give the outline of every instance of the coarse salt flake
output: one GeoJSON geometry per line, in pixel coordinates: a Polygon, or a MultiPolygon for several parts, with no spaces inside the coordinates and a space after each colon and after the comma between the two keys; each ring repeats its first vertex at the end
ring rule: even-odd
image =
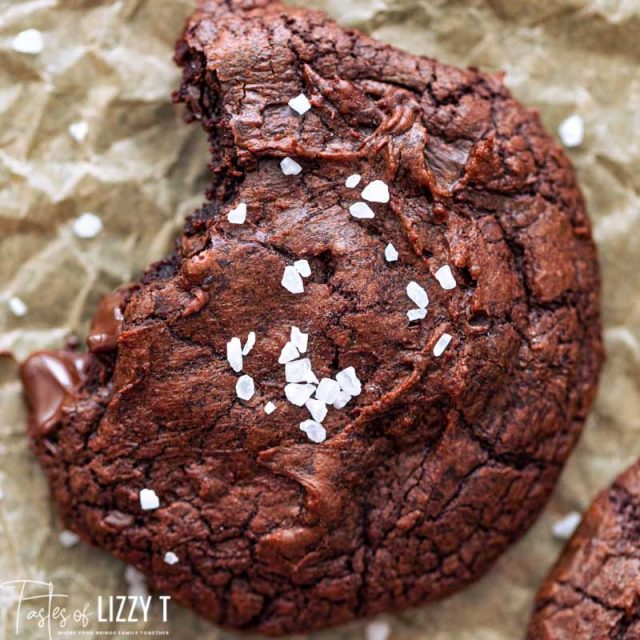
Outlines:
{"type": "Polygon", "coordinates": [[[363,200],[364,199],[371,202],[382,203],[389,203],[390,197],[388,186],[382,180],[375,180],[366,186],[362,193],[363,200]]]}
{"type": "Polygon", "coordinates": [[[165,553],[164,558],[164,562],[169,565],[173,565],[179,562],[179,558],[178,557],[174,552],[169,551],[165,553]]]}
{"type": "Polygon", "coordinates": [[[438,340],[435,345],[433,349],[433,353],[436,358],[442,355],[450,343],[452,339],[451,335],[447,333],[443,333],[438,340]]]}
{"type": "Polygon", "coordinates": [[[294,267],[299,274],[304,278],[311,276],[311,269],[309,264],[306,259],[302,259],[294,262],[294,267]]]}
{"type": "Polygon", "coordinates": [[[559,125],[558,132],[564,146],[570,148],[579,146],[583,142],[584,136],[584,120],[580,115],[574,114],[566,119],[559,125]]]}
{"type": "Polygon", "coordinates": [[[552,525],[552,533],[553,537],[559,540],[568,540],[574,534],[582,519],[582,517],[580,513],[576,511],[571,511],[552,525]]]}
{"type": "Polygon", "coordinates": [[[29,28],[17,34],[12,41],[12,49],[17,52],[27,54],[36,55],[42,52],[44,48],[44,40],[41,32],[37,29],[29,28]]]}
{"type": "Polygon", "coordinates": [[[292,109],[300,115],[304,115],[308,111],[311,109],[311,104],[307,97],[302,93],[297,96],[289,100],[288,104],[290,107],[292,109]]]}
{"type": "Polygon", "coordinates": [[[406,288],[406,292],[411,301],[415,303],[418,307],[423,309],[426,308],[429,303],[429,299],[427,294],[424,288],[414,281],[411,281],[406,288]]]}
{"type": "Polygon", "coordinates": [[[427,315],[427,310],[419,308],[417,309],[412,309],[407,312],[407,316],[409,321],[411,322],[424,319],[427,315]]]}
{"type": "Polygon", "coordinates": [[[7,303],[10,310],[15,316],[20,317],[24,316],[28,310],[27,306],[24,301],[17,297],[13,296],[8,299],[7,303]]]}
{"type": "Polygon", "coordinates": [[[367,624],[365,628],[365,640],[388,640],[391,633],[391,628],[389,622],[382,620],[374,621],[367,624]]]}
{"type": "Polygon", "coordinates": [[[373,211],[366,203],[362,202],[358,202],[353,204],[349,208],[350,213],[354,218],[363,219],[370,219],[375,217],[375,213],[373,211]]]}
{"type": "Polygon", "coordinates": [[[159,508],[159,498],[156,493],[153,489],[144,488],[140,492],[139,497],[140,505],[143,510],[153,510],[159,508]]]}
{"type": "Polygon", "coordinates": [[[336,379],[341,389],[352,396],[356,396],[360,394],[362,390],[362,385],[356,374],[354,367],[352,366],[344,369],[336,375],[336,379]]]}
{"type": "Polygon", "coordinates": [[[80,238],[87,239],[97,236],[103,230],[103,224],[100,218],[95,213],[88,212],[81,215],[74,220],[72,228],[74,233],[80,238]]]}
{"type": "Polygon", "coordinates": [[[276,405],[272,402],[270,401],[265,404],[264,409],[265,413],[268,415],[272,414],[276,409],[276,405]]]}
{"type": "Polygon", "coordinates": [[[315,385],[307,383],[303,384],[297,383],[288,383],[284,389],[287,400],[293,404],[300,407],[304,406],[307,401],[313,394],[316,388],[315,385]]]}
{"type": "Polygon", "coordinates": [[[280,355],[279,360],[278,359],[279,364],[285,364],[293,360],[298,359],[300,355],[299,351],[291,342],[287,342],[283,348],[280,355]]]}
{"type": "Polygon", "coordinates": [[[361,181],[361,176],[358,174],[353,174],[347,178],[345,182],[345,186],[348,188],[354,188],[358,186],[358,185],[361,181]]]}
{"type": "Polygon", "coordinates": [[[234,337],[229,341],[228,341],[226,346],[227,354],[227,359],[230,365],[235,372],[240,372],[243,367],[243,356],[241,342],[238,337],[234,337]]]}
{"type": "Polygon", "coordinates": [[[240,203],[236,207],[229,211],[227,217],[228,221],[232,224],[242,224],[246,221],[247,211],[247,207],[246,203],[240,203]]]}
{"type": "Polygon", "coordinates": [[[285,368],[285,375],[286,381],[291,383],[298,382],[310,382],[309,376],[312,368],[310,358],[301,359],[286,363],[285,368]]]}
{"type": "Polygon", "coordinates": [[[304,292],[304,284],[302,278],[294,266],[288,265],[285,268],[281,283],[283,287],[293,294],[298,294],[304,292]]]}
{"type": "Polygon", "coordinates": [[[68,130],[71,137],[75,140],[80,143],[84,141],[89,131],[89,126],[87,122],[83,121],[79,121],[73,123],[69,125],[68,130]]]}
{"type": "Polygon", "coordinates": [[[58,537],[60,544],[65,548],[70,548],[76,545],[80,540],[79,535],[74,532],[64,529],[66,530],[61,531],[58,537]]]}
{"type": "Polygon", "coordinates": [[[389,243],[385,248],[385,258],[387,262],[392,262],[397,261],[399,257],[399,253],[395,248],[393,244],[389,243]]]}
{"type": "Polygon", "coordinates": [[[307,351],[308,343],[308,333],[301,332],[299,328],[295,326],[291,326],[290,342],[297,348],[300,353],[304,353],[307,351]]]}
{"type": "Polygon", "coordinates": [[[319,423],[313,420],[307,420],[300,423],[300,429],[305,432],[309,440],[315,443],[320,443],[326,441],[326,431],[324,427],[319,423]]]}
{"type": "Polygon", "coordinates": [[[256,335],[253,331],[248,334],[248,336],[244,346],[242,350],[242,356],[246,356],[250,353],[254,346],[256,341],[256,335]]]}
{"type": "Polygon", "coordinates": [[[236,393],[238,398],[242,400],[250,400],[253,396],[255,392],[255,386],[253,378],[249,375],[244,374],[238,379],[236,385],[236,393]]]}
{"type": "Polygon", "coordinates": [[[285,176],[299,175],[302,171],[302,166],[290,157],[285,157],[280,163],[280,165],[282,172],[285,176]]]}
{"type": "Polygon", "coordinates": [[[455,288],[457,284],[451,269],[449,265],[444,265],[438,269],[435,273],[435,277],[438,281],[441,287],[445,290],[451,290],[455,288]]]}
{"type": "Polygon", "coordinates": [[[322,401],[311,398],[304,404],[309,411],[313,420],[314,420],[320,423],[323,421],[327,414],[328,410],[326,404],[322,401]]]}
{"type": "Polygon", "coordinates": [[[315,393],[317,399],[327,404],[333,404],[336,400],[340,392],[340,386],[337,381],[329,378],[322,378],[315,393]]]}
{"type": "Polygon", "coordinates": [[[333,407],[338,410],[342,409],[349,403],[352,398],[352,396],[344,391],[340,391],[336,399],[333,403],[333,407]]]}

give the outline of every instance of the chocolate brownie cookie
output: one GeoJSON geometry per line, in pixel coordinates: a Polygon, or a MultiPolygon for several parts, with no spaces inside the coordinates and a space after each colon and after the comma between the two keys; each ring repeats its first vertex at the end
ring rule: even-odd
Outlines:
{"type": "Polygon", "coordinates": [[[585,515],[580,526],[546,579],[537,596],[527,635],[527,640],[605,639],[626,640],[639,640],[640,633],[640,462],[636,462],[632,467],[618,477],[611,487],[599,495],[585,515]]]}
{"type": "Polygon", "coordinates": [[[416,57],[339,27],[322,14],[263,0],[201,1],[176,49],[184,79],[176,97],[210,135],[213,177],[208,202],[187,221],[173,254],[104,304],[89,336],[89,355],[36,354],[23,368],[31,410],[29,432],[66,526],[146,573],[154,586],[223,626],[275,635],[306,631],[439,598],[474,580],[530,525],[544,504],[582,426],[592,400],[602,356],[598,304],[598,268],[588,217],[568,159],[542,128],[536,113],[517,104],[497,77],[416,57]],[[37,389],[48,380],[45,399],[37,389]]]}

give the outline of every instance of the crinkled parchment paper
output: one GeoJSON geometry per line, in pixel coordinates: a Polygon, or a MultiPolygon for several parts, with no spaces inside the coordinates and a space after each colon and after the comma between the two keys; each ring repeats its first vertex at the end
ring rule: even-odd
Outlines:
{"type": "MultiPolygon", "coordinates": [[[[179,78],[171,60],[173,44],[191,7],[191,0],[0,0],[0,351],[10,351],[20,360],[32,349],[57,346],[70,331],[85,335],[87,322],[101,294],[132,277],[167,251],[184,215],[199,205],[206,182],[207,149],[202,131],[182,124],[179,112],[168,99],[179,78]],[[26,28],[38,28],[45,38],[42,54],[30,55],[11,50],[14,36],[26,28]],[[81,239],[73,234],[73,220],[86,211],[100,215],[105,229],[94,239],[81,239]],[[87,122],[87,138],[79,143],[68,133],[69,124],[87,122]],[[15,317],[7,302],[16,295],[28,305],[26,316],[15,317]]],[[[394,640],[513,640],[521,637],[535,589],[562,547],[550,534],[551,524],[570,509],[584,510],[595,494],[640,453],[640,38],[640,1],[631,0],[316,0],[309,4],[323,8],[346,25],[355,26],[387,42],[452,63],[505,71],[507,83],[521,100],[540,109],[545,124],[553,132],[567,115],[581,114],[587,126],[583,145],[570,151],[587,198],[601,257],[604,285],[604,315],[608,359],[595,411],[546,511],[521,542],[507,552],[483,580],[448,600],[390,617],[394,640]]],[[[60,526],[52,511],[43,475],[29,451],[24,434],[24,413],[14,360],[4,355],[0,362],[0,579],[50,580],[72,608],[95,602],[97,595],[126,594],[122,563],[82,544],[66,550],[58,541],[60,526]]],[[[166,625],[156,602],[149,623],[117,625],[118,632],[158,628],[181,640],[231,638],[177,605],[170,606],[166,625]]],[[[10,591],[0,589],[0,639],[15,638],[15,603],[10,591]]],[[[361,623],[315,636],[319,638],[362,638],[361,623]]],[[[20,628],[21,639],[48,638],[47,631],[32,624],[20,628]]],[[[93,617],[86,628],[88,639],[113,626],[93,617]]],[[[67,631],[81,628],[70,621],[67,631]]]]}

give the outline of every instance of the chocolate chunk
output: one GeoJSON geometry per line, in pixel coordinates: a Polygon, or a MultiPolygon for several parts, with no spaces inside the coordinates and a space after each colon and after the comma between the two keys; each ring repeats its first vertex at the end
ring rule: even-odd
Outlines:
{"type": "Polygon", "coordinates": [[[122,319],[97,320],[93,334],[115,351],[89,354],[90,373],[70,411],[65,411],[54,437],[32,429],[33,445],[49,476],[53,495],[67,527],[143,571],[157,588],[223,626],[275,635],[313,630],[384,611],[402,609],[445,596],[478,578],[531,524],[546,501],[591,405],[602,359],[597,258],[584,205],[569,160],[541,127],[538,116],[515,101],[497,77],[416,57],[335,25],[325,15],[264,0],[201,1],[176,50],[184,77],[176,97],[212,140],[210,200],[188,219],[171,257],[152,266],[122,305],[122,319]],[[114,530],[113,512],[132,515],[132,524],[114,530]],[[157,495],[157,508],[142,510],[140,495],[157,495]],[[302,168],[286,176],[281,164],[287,157],[302,168]],[[389,243],[398,251],[397,261],[384,260],[389,243]],[[240,349],[253,331],[257,340],[251,349],[240,349]],[[356,187],[344,184],[351,175],[362,176],[356,187]],[[180,560],[170,566],[163,560],[169,551],[180,560]],[[434,274],[450,273],[443,288],[434,274]]]}

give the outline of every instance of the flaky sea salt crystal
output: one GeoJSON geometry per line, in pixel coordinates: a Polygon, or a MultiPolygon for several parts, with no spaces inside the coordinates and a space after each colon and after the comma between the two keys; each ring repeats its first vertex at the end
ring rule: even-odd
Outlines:
{"type": "Polygon", "coordinates": [[[311,269],[309,264],[306,259],[302,259],[294,262],[294,267],[299,274],[304,278],[311,276],[311,269]]]}
{"type": "Polygon", "coordinates": [[[79,121],[73,123],[69,125],[68,130],[71,137],[75,140],[80,143],[84,141],[89,131],[89,126],[87,122],[83,121],[79,121]]]}
{"type": "Polygon", "coordinates": [[[103,230],[103,224],[100,218],[95,213],[87,212],[75,219],[72,226],[74,234],[80,238],[87,239],[92,238],[98,235],[103,230]]]}
{"type": "Polygon", "coordinates": [[[311,104],[307,97],[302,93],[297,96],[289,100],[288,104],[290,107],[292,109],[300,115],[304,115],[308,111],[311,109],[311,104]]]}
{"type": "Polygon", "coordinates": [[[314,420],[320,423],[323,421],[327,414],[328,410],[326,404],[322,401],[311,398],[304,404],[309,411],[313,420],[314,420]]]}
{"type": "Polygon", "coordinates": [[[294,266],[288,265],[285,268],[281,283],[283,287],[293,294],[298,294],[304,292],[304,284],[302,278],[294,266]]]}
{"type": "Polygon", "coordinates": [[[309,375],[312,369],[310,358],[301,359],[286,363],[285,368],[285,377],[287,382],[310,382],[309,375]]]}
{"type": "Polygon", "coordinates": [[[315,385],[307,383],[302,384],[298,383],[289,383],[284,388],[286,397],[288,401],[297,406],[302,407],[313,394],[316,388],[315,385]]]}
{"type": "Polygon", "coordinates": [[[285,176],[299,175],[302,171],[302,166],[290,157],[285,157],[280,163],[280,165],[282,172],[285,176]]]}
{"type": "Polygon", "coordinates": [[[438,340],[435,345],[433,349],[433,353],[436,358],[442,355],[450,343],[452,339],[451,335],[447,333],[443,333],[438,340]]]}
{"type": "Polygon", "coordinates": [[[29,28],[17,34],[12,41],[12,49],[17,52],[33,55],[36,55],[42,52],[44,48],[44,40],[41,32],[37,29],[29,28]]]}
{"type": "Polygon", "coordinates": [[[365,202],[358,202],[353,204],[349,208],[350,213],[354,218],[365,219],[370,219],[376,217],[373,211],[365,202]]]}
{"type": "Polygon", "coordinates": [[[348,177],[345,182],[345,186],[348,188],[355,188],[359,184],[361,180],[361,176],[358,174],[353,174],[348,177]]]}
{"type": "Polygon", "coordinates": [[[406,290],[407,294],[411,301],[415,303],[418,307],[423,309],[427,307],[429,303],[429,299],[427,294],[424,288],[414,281],[412,281],[407,285],[406,290]]]}
{"type": "Polygon", "coordinates": [[[584,136],[584,120],[580,115],[574,114],[566,119],[559,125],[558,132],[564,146],[570,148],[579,146],[583,142],[584,136]]]}
{"type": "Polygon", "coordinates": [[[140,505],[143,510],[153,510],[159,508],[159,498],[153,489],[145,488],[141,490],[139,495],[140,505]]]}
{"type": "Polygon", "coordinates": [[[315,443],[320,443],[326,441],[326,431],[324,427],[319,423],[313,420],[307,420],[300,423],[300,429],[305,432],[309,440],[315,443]]]}
{"type": "Polygon", "coordinates": [[[333,404],[336,400],[340,391],[340,386],[337,381],[329,378],[322,378],[315,393],[317,399],[327,404],[333,404]]]}
{"type": "Polygon", "coordinates": [[[307,351],[308,343],[308,333],[301,332],[299,328],[295,326],[291,326],[290,342],[297,348],[300,353],[304,353],[307,351]]]}
{"type": "Polygon", "coordinates": [[[388,640],[391,633],[391,628],[389,622],[382,620],[374,621],[368,623],[365,628],[365,640],[388,640]]]}
{"type": "Polygon", "coordinates": [[[272,414],[276,409],[276,405],[272,402],[270,401],[265,404],[264,409],[265,413],[268,415],[272,414]]]}
{"type": "Polygon", "coordinates": [[[249,375],[246,374],[238,378],[236,385],[236,393],[238,398],[242,400],[248,400],[252,398],[255,392],[255,386],[253,378],[249,375]]]}
{"type": "Polygon", "coordinates": [[[339,410],[344,408],[348,404],[352,398],[352,396],[344,391],[340,391],[336,399],[332,405],[334,408],[339,410]]]}
{"type": "Polygon", "coordinates": [[[342,391],[346,392],[352,396],[356,396],[360,394],[362,390],[362,385],[356,374],[354,367],[352,366],[344,369],[336,375],[336,379],[342,391]]]}
{"type": "Polygon", "coordinates": [[[388,203],[390,199],[388,186],[382,180],[375,180],[366,186],[362,193],[362,198],[370,202],[383,203],[388,203]]]}
{"type": "Polygon", "coordinates": [[[14,315],[18,317],[22,317],[26,314],[28,310],[27,306],[20,298],[13,296],[8,299],[7,304],[10,310],[14,315]]]}
{"type": "Polygon", "coordinates": [[[164,558],[164,562],[169,565],[173,565],[179,562],[179,558],[178,557],[174,552],[169,551],[165,553],[164,558]]]}
{"type": "Polygon", "coordinates": [[[278,359],[279,364],[285,364],[292,361],[297,359],[300,355],[299,351],[291,342],[287,342],[283,348],[280,355],[279,360],[278,359]]]}
{"type": "Polygon", "coordinates": [[[393,245],[394,244],[389,243],[386,247],[384,252],[386,261],[391,262],[397,261],[399,257],[399,253],[398,252],[393,245]]]}
{"type": "Polygon", "coordinates": [[[571,538],[582,520],[582,517],[580,513],[576,511],[571,511],[552,525],[552,534],[554,538],[564,541],[571,538]]]}
{"type": "Polygon", "coordinates": [[[148,597],[148,590],[145,576],[133,566],[127,566],[124,573],[125,581],[127,585],[127,592],[129,596],[139,598],[139,597],[146,598],[148,597]]]}
{"type": "Polygon", "coordinates": [[[233,337],[229,342],[228,340],[226,347],[227,355],[227,359],[230,365],[235,372],[240,372],[243,367],[243,362],[241,342],[238,337],[233,337]]]}
{"type": "Polygon", "coordinates": [[[58,537],[60,544],[65,548],[70,548],[76,545],[80,540],[79,535],[74,532],[64,529],[66,530],[61,531],[58,537]]]}
{"type": "Polygon", "coordinates": [[[427,310],[418,308],[419,309],[412,309],[407,312],[407,316],[409,321],[411,322],[424,319],[427,315],[427,310]]]}
{"type": "Polygon", "coordinates": [[[449,265],[444,265],[438,269],[435,273],[435,277],[438,281],[441,287],[445,290],[451,290],[455,288],[457,284],[451,269],[449,265]]]}
{"type": "Polygon", "coordinates": [[[228,221],[232,224],[242,224],[246,221],[247,211],[247,207],[246,203],[242,202],[237,205],[236,207],[230,210],[227,216],[228,221]]]}
{"type": "Polygon", "coordinates": [[[242,350],[242,356],[246,356],[250,353],[254,346],[256,341],[256,334],[252,330],[248,335],[246,342],[242,350]]]}

